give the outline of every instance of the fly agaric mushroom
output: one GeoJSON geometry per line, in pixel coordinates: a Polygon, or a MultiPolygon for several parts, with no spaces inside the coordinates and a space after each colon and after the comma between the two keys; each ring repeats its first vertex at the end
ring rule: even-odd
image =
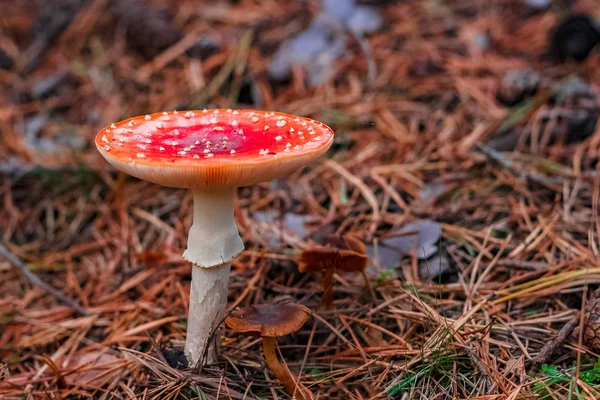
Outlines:
{"type": "Polygon", "coordinates": [[[298,262],[298,268],[300,272],[323,272],[324,276],[323,283],[323,291],[322,302],[326,308],[331,308],[333,297],[333,276],[335,271],[353,272],[362,274],[368,286],[368,280],[364,273],[368,263],[365,246],[360,240],[349,234],[340,237],[332,236],[328,238],[327,242],[335,247],[320,247],[303,251],[300,256],[298,262]]]}
{"type": "Polygon", "coordinates": [[[304,325],[311,315],[310,309],[302,305],[288,302],[287,303],[254,305],[236,311],[226,318],[225,323],[228,327],[236,332],[259,336],[263,338],[263,351],[266,363],[271,371],[284,386],[292,397],[301,400],[308,400],[313,398],[312,393],[300,383],[295,380],[287,366],[279,362],[276,352],[277,343],[276,338],[288,335],[296,332],[304,325]]]}
{"type": "MultiPolygon", "coordinates": [[[[185,352],[190,364],[196,364],[204,353],[211,331],[224,315],[226,305],[230,261],[244,249],[234,218],[234,200],[236,187],[247,186],[284,176],[316,159],[327,151],[333,140],[333,130],[319,122],[282,113],[246,110],[212,110],[159,113],[127,119],[101,130],[96,138],[96,145],[103,157],[117,169],[140,179],[165,186],[192,189],[194,203],[193,222],[188,235],[188,245],[182,257],[193,263],[187,334],[185,352]]],[[[216,352],[214,348],[208,359],[214,359],[216,352]]]]}

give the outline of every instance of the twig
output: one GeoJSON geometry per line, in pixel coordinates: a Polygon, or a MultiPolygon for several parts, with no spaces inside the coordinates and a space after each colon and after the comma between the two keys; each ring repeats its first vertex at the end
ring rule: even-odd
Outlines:
{"type": "Polygon", "coordinates": [[[515,165],[513,161],[506,158],[503,154],[488,146],[484,145],[477,145],[478,150],[489,158],[495,161],[503,167],[519,177],[529,181],[541,184],[559,192],[562,188],[563,180],[559,177],[553,177],[555,178],[548,177],[535,173],[529,173],[522,170],[522,169],[515,165]]]}
{"type": "Polygon", "coordinates": [[[539,353],[533,358],[532,362],[534,367],[544,364],[553,353],[562,345],[572,332],[577,324],[579,319],[577,315],[576,315],[560,329],[557,335],[541,349],[539,353]]]}
{"type": "Polygon", "coordinates": [[[42,281],[40,278],[27,268],[27,266],[12,253],[9,251],[0,243],[0,254],[11,263],[34,284],[40,287],[50,294],[57,298],[60,301],[64,303],[82,315],[90,315],[85,309],[56,289],[42,281]]]}
{"type": "Polygon", "coordinates": [[[485,378],[487,389],[489,393],[494,384],[486,368],[483,364],[481,360],[476,356],[475,350],[469,347],[464,347],[469,357],[472,362],[477,368],[485,378]]]}

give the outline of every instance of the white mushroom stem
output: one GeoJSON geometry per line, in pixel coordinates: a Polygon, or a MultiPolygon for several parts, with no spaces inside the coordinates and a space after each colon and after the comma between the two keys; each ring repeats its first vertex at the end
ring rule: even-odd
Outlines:
{"type": "MultiPolygon", "coordinates": [[[[216,192],[193,191],[194,207],[193,223],[190,229],[188,239],[188,246],[182,257],[193,263],[185,354],[191,365],[195,365],[201,358],[204,353],[211,333],[224,316],[227,303],[228,283],[231,259],[241,252],[245,248],[238,232],[234,217],[234,205],[235,189],[216,192]]],[[[216,354],[214,346],[208,353],[207,362],[213,361],[216,354]]]]}

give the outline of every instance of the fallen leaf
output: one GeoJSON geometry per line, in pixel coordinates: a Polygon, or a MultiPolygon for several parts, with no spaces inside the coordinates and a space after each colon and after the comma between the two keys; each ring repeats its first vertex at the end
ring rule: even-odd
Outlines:
{"type": "Polygon", "coordinates": [[[444,255],[440,255],[438,254],[427,260],[423,260],[419,262],[419,275],[421,279],[426,280],[433,280],[440,275],[451,271],[451,267],[449,259],[444,255]]]}
{"type": "MultiPolygon", "coordinates": [[[[270,247],[279,247],[280,243],[280,236],[276,233],[278,232],[268,227],[274,225],[279,229],[280,213],[275,210],[271,210],[267,211],[258,211],[253,214],[253,218],[258,221],[263,223],[265,226],[260,228],[260,233],[263,238],[265,238],[270,247]]],[[[294,235],[298,240],[303,240],[309,233],[304,224],[311,219],[311,216],[291,213],[285,213],[283,217],[283,228],[286,232],[294,235]]]]}
{"type": "Polygon", "coordinates": [[[97,351],[85,353],[76,353],[63,363],[62,368],[63,378],[67,384],[77,386],[103,387],[115,379],[121,372],[124,367],[126,362],[113,354],[97,351]],[[121,364],[123,368],[116,368],[121,364]]]}
{"type": "Polygon", "coordinates": [[[441,234],[441,226],[436,222],[428,220],[421,220],[404,226],[394,237],[390,237],[381,241],[381,247],[385,246],[396,249],[407,255],[415,255],[419,259],[427,259],[434,255],[438,250],[438,244],[441,234]]]}

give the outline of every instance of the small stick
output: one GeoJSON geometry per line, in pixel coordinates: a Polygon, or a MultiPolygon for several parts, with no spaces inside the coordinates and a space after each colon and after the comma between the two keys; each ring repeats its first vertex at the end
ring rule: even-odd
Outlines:
{"type": "Polygon", "coordinates": [[[469,357],[472,362],[478,369],[485,378],[486,385],[488,392],[495,386],[490,375],[480,359],[476,356],[475,350],[469,347],[464,347],[469,357]]]}
{"type": "Polygon", "coordinates": [[[34,284],[40,287],[47,292],[82,315],[89,315],[86,309],[75,302],[53,287],[43,282],[40,278],[27,268],[27,267],[19,258],[9,251],[0,243],[0,254],[11,263],[34,284]]]}
{"type": "Polygon", "coordinates": [[[544,364],[552,354],[556,351],[559,346],[565,342],[576,326],[578,322],[578,317],[576,316],[565,324],[559,331],[557,335],[540,350],[540,351],[532,360],[534,366],[538,366],[544,364]]]}

